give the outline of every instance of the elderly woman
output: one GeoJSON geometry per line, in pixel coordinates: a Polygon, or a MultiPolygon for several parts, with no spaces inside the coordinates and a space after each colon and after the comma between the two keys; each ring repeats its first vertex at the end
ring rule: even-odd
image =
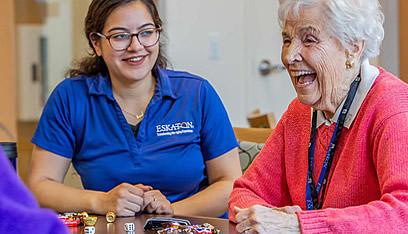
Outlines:
{"type": "Polygon", "coordinates": [[[378,0],[280,0],[279,18],[283,31],[282,60],[288,71],[298,97],[292,102],[260,154],[244,175],[235,182],[229,205],[231,220],[237,222],[237,231],[241,233],[253,233],[294,232],[315,233],[338,232],[343,233],[408,232],[408,86],[382,68],[370,65],[368,59],[377,56],[384,33],[382,26],[383,18],[378,0]]]}

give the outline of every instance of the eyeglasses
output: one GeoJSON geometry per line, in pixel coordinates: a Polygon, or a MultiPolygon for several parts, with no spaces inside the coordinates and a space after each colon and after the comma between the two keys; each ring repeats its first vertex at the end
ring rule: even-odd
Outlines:
{"type": "Polygon", "coordinates": [[[131,45],[134,35],[137,39],[139,43],[145,47],[150,47],[155,45],[159,41],[160,37],[161,28],[149,28],[139,31],[138,33],[134,33],[122,32],[113,34],[108,36],[104,35],[101,33],[94,33],[97,35],[108,40],[110,45],[114,50],[118,51],[122,51],[127,49],[131,45]]]}

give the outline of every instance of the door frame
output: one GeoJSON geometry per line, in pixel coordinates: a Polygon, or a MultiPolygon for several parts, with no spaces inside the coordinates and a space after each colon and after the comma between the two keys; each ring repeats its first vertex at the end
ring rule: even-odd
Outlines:
{"type": "Polygon", "coordinates": [[[1,108],[0,115],[0,122],[6,127],[10,134],[0,131],[0,141],[13,141],[17,140],[9,138],[15,138],[17,133],[17,97],[16,93],[17,89],[16,49],[15,22],[15,4],[14,0],[2,0],[0,3],[0,39],[1,43],[0,48],[0,70],[2,73],[2,77],[0,81],[0,104],[1,108]]]}

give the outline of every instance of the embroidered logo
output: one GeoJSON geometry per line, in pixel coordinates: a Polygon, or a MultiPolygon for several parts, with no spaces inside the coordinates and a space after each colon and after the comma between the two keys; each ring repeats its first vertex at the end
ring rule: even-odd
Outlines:
{"type": "Polygon", "coordinates": [[[166,124],[160,125],[156,125],[156,130],[157,136],[169,136],[182,134],[193,133],[193,131],[194,127],[193,122],[178,122],[180,123],[166,124]]]}

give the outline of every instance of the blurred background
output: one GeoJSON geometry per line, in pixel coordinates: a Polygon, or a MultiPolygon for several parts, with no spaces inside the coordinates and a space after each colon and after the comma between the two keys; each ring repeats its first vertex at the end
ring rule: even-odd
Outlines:
{"type": "MultiPolygon", "coordinates": [[[[263,113],[273,113],[277,122],[295,95],[287,73],[282,68],[280,57],[281,37],[277,19],[278,0],[157,0],[164,24],[164,41],[166,54],[170,62],[171,68],[188,71],[199,75],[209,80],[214,86],[224,102],[234,127],[248,127],[247,116],[257,108],[263,113]]],[[[31,149],[30,139],[41,113],[42,108],[50,93],[59,82],[64,79],[64,74],[70,65],[88,52],[87,42],[83,33],[83,22],[90,0],[1,0],[0,5],[0,69],[2,76],[0,80],[0,122],[10,133],[0,132],[0,141],[17,141],[20,155],[19,172],[24,179],[31,149]]],[[[380,65],[408,82],[408,49],[404,42],[408,37],[408,0],[381,0],[386,19],[385,24],[385,38],[380,56],[371,62],[380,65]]]]}

